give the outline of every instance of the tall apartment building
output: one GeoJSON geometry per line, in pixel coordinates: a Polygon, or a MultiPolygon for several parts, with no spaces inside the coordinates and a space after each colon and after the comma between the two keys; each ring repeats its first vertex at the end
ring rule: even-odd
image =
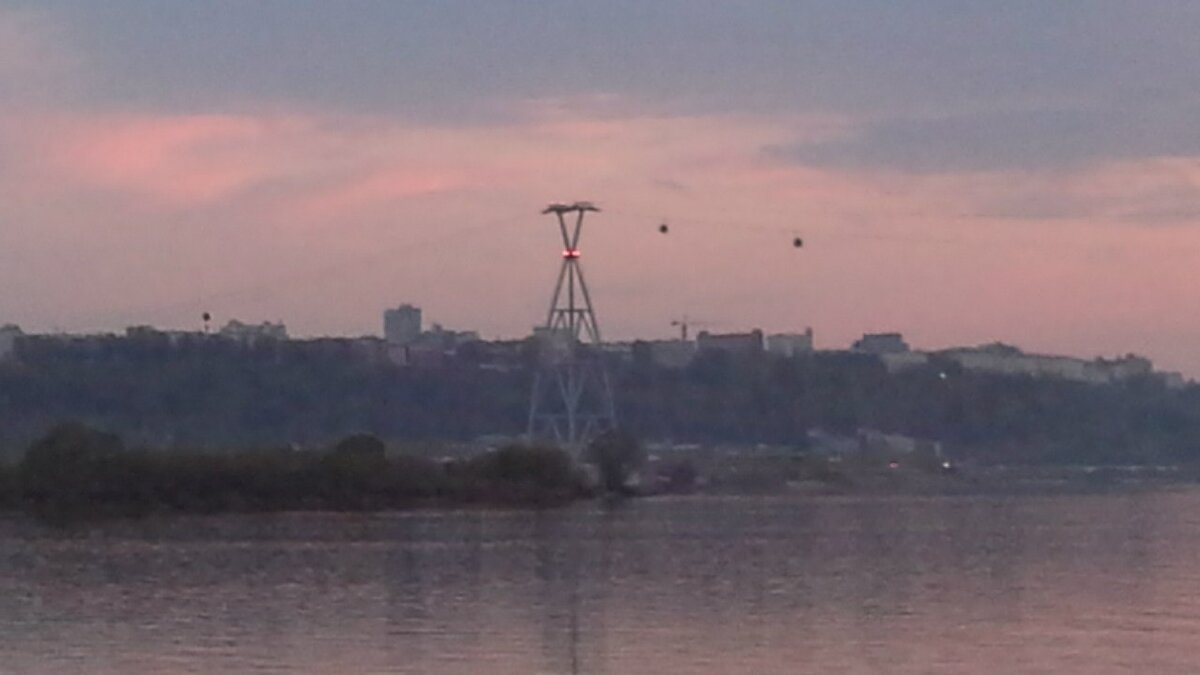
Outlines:
{"type": "Polygon", "coordinates": [[[383,315],[384,323],[384,335],[386,342],[390,345],[408,345],[417,341],[422,334],[422,314],[420,308],[409,304],[403,304],[396,308],[385,310],[383,315]]]}

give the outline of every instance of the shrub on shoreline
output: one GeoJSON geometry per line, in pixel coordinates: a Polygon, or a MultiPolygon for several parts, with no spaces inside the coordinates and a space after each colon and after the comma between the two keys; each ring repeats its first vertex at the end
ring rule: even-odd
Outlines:
{"type": "Polygon", "coordinates": [[[565,503],[584,495],[586,491],[584,479],[568,454],[556,448],[536,446],[509,445],[448,466],[447,471],[452,493],[473,502],[546,506],[565,503]]]}

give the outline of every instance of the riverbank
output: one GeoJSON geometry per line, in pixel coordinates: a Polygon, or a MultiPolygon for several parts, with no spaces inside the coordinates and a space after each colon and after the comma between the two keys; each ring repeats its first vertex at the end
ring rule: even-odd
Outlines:
{"type": "Polygon", "coordinates": [[[798,453],[783,449],[735,449],[707,448],[655,453],[643,471],[642,492],[648,494],[683,492],[716,495],[797,493],[819,495],[923,494],[928,495],[979,494],[1074,493],[1162,489],[1200,484],[1200,465],[1054,465],[1050,464],[986,465],[937,457],[909,456],[867,456],[837,457],[798,453]]]}
{"type": "MultiPolygon", "coordinates": [[[[598,481],[566,453],[554,448],[514,445],[453,457],[388,451],[380,440],[370,435],[354,435],[325,450],[261,449],[222,453],[129,449],[117,437],[75,423],[59,426],[31,446],[19,465],[0,465],[0,510],[28,513],[44,521],[59,523],[150,515],[330,511],[374,511],[459,508],[550,508],[596,497],[598,481]]],[[[1200,483],[1200,470],[1193,466],[964,466],[939,458],[882,459],[875,457],[838,458],[784,452],[711,450],[652,455],[629,492],[646,497],[680,493],[710,495],[790,494],[821,495],[940,495],[1072,493],[1166,489],[1200,483]]]]}

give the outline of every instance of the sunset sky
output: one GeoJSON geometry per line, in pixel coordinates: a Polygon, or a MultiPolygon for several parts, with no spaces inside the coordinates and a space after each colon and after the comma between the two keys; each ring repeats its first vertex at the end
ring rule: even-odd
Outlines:
{"type": "Polygon", "coordinates": [[[204,310],[223,321],[283,320],[294,336],[378,334],[382,309],[405,302],[421,305],[428,320],[497,337],[521,337],[544,318],[561,250],[553,222],[538,212],[550,201],[590,200],[601,206],[583,237],[583,260],[606,338],[668,337],[671,319],[686,314],[716,330],[815,331],[818,348],[844,347],[864,332],[900,330],[919,349],[1004,341],[1031,351],[1085,356],[1145,353],[1160,367],[1200,375],[1200,3],[1189,1],[864,0],[716,2],[689,0],[256,1],[0,0],[0,319],[31,331],[111,332],[135,324],[197,329],[204,310]]]}

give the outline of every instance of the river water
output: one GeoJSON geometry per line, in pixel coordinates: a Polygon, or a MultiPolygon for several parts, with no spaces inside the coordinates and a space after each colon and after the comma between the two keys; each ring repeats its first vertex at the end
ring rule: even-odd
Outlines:
{"type": "Polygon", "coordinates": [[[165,518],[57,532],[14,517],[0,522],[0,673],[891,673],[1194,673],[1200,666],[1200,490],[1149,493],[1000,497],[696,497],[641,500],[608,510],[592,504],[545,512],[454,511],[364,515],[308,514],[165,518]]]}

